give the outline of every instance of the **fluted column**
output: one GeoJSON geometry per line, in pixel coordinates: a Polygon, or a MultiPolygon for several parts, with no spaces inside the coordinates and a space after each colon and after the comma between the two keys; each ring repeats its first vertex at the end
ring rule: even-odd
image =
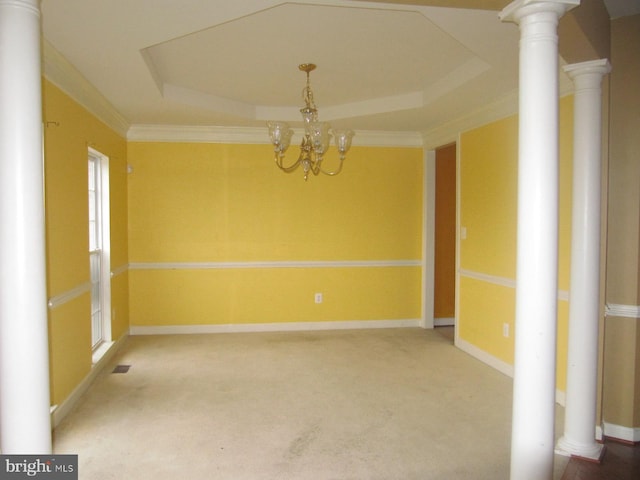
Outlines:
{"type": "Polygon", "coordinates": [[[599,327],[601,204],[601,101],[601,80],[611,69],[609,62],[603,59],[565,66],[564,70],[574,81],[574,137],[571,269],[567,379],[564,433],[557,446],[558,453],[599,460],[603,446],[595,441],[597,396],[598,346],[599,327]]]}
{"type": "Polygon", "coordinates": [[[513,410],[511,453],[511,479],[551,479],[553,475],[556,353],[558,234],[558,52],[557,26],[559,18],[569,9],[579,4],[579,0],[515,0],[500,13],[501,20],[518,23],[520,31],[519,108],[518,199],[516,305],[513,410]]]}
{"type": "Polygon", "coordinates": [[[40,0],[0,0],[0,448],[3,454],[47,454],[51,452],[51,435],[46,294],[43,171],[40,30],[40,0]]]}

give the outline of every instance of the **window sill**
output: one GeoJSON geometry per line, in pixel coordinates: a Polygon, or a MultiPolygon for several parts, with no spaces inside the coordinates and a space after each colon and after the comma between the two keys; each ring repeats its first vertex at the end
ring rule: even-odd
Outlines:
{"type": "Polygon", "coordinates": [[[93,350],[92,359],[92,364],[93,366],[97,365],[114,344],[114,342],[102,342],[98,347],[93,350]]]}

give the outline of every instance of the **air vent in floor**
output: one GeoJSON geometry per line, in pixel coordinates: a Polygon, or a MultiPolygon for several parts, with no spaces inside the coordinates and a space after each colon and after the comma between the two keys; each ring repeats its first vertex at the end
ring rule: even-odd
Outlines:
{"type": "Polygon", "coordinates": [[[126,373],[128,372],[131,366],[129,365],[117,365],[112,372],[113,373],[122,373],[120,374],[126,373]]]}

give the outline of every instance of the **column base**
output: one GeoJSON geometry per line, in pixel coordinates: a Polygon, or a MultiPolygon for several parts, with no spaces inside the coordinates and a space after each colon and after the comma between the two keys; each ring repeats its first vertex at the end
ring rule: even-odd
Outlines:
{"type": "Polygon", "coordinates": [[[594,441],[592,444],[578,444],[567,439],[563,436],[558,442],[555,449],[555,454],[577,458],[596,463],[601,463],[605,453],[606,448],[604,444],[601,444],[594,441]]]}

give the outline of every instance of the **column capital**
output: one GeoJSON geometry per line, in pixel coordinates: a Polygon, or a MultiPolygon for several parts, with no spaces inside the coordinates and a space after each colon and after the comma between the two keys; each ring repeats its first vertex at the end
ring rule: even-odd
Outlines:
{"type": "Polygon", "coordinates": [[[501,21],[519,23],[524,16],[535,13],[547,12],[556,13],[558,18],[571,9],[581,4],[579,0],[514,0],[500,12],[499,17],[501,21]]]}
{"type": "Polygon", "coordinates": [[[612,68],[608,59],[598,59],[572,64],[570,64],[563,67],[563,71],[572,79],[585,74],[598,74],[602,76],[608,74],[612,68]]]}

